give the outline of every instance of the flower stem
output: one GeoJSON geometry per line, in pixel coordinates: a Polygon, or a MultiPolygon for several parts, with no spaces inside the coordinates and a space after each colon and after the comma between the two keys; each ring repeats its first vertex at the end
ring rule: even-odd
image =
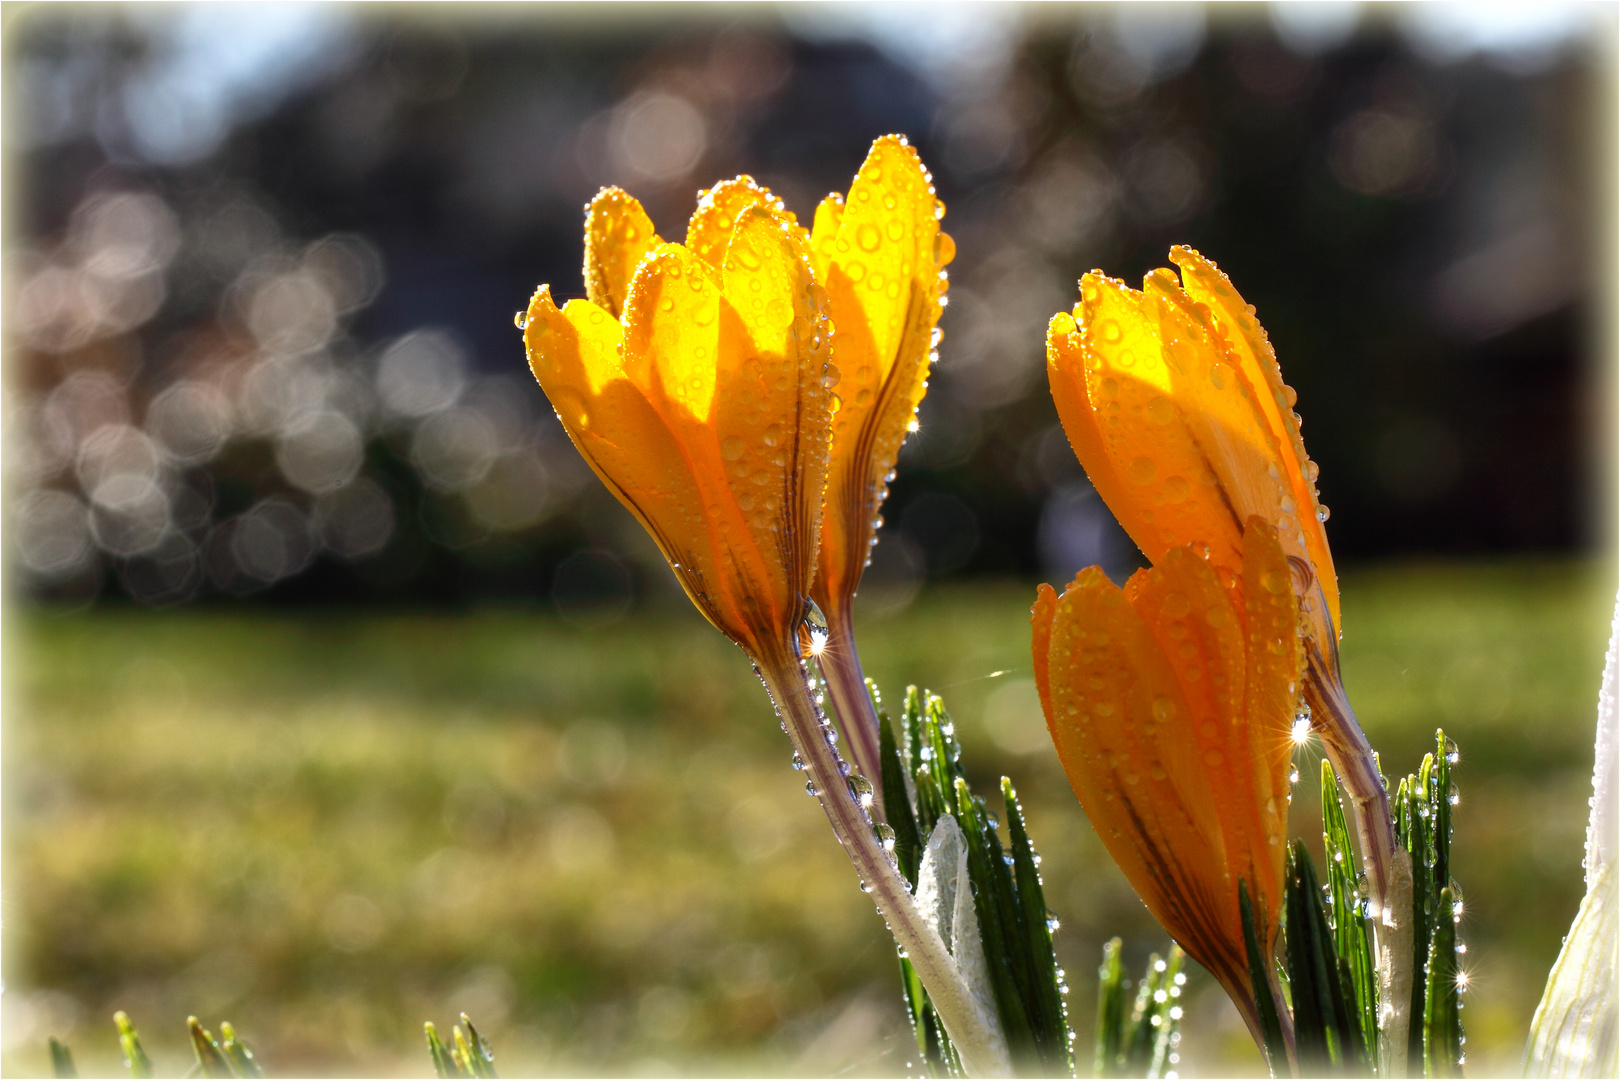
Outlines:
{"type": "Polygon", "coordinates": [[[874,784],[874,820],[887,821],[882,799],[879,723],[866,683],[855,642],[851,618],[847,607],[833,612],[829,619],[829,638],[818,658],[819,665],[831,695],[838,724],[851,754],[856,770],[874,784]]]}
{"type": "Polygon", "coordinates": [[[1312,710],[1313,727],[1322,737],[1327,754],[1351,798],[1364,867],[1368,875],[1380,988],[1379,1055],[1380,1077],[1404,1077],[1407,1061],[1413,969],[1413,881],[1410,854],[1397,842],[1386,789],[1374,761],[1373,753],[1346,697],[1338,670],[1336,647],[1332,659],[1324,658],[1314,639],[1307,643],[1306,699],[1312,710]]]}
{"type": "Polygon", "coordinates": [[[894,937],[917,972],[967,1072],[972,1076],[1011,1076],[1010,1061],[998,1018],[985,1015],[976,1005],[971,992],[937,931],[923,918],[904,879],[876,836],[872,820],[853,794],[826,720],[812,697],[799,659],[785,652],[780,657],[756,657],[761,677],[837,837],[854,864],[864,889],[869,892],[894,937]]]}

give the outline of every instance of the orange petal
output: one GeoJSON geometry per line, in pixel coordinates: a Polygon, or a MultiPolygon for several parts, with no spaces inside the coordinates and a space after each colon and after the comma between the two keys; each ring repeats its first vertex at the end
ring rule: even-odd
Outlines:
{"type": "Polygon", "coordinates": [[[831,265],[836,256],[836,244],[843,214],[844,198],[841,193],[833,192],[826,196],[816,208],[811,234],[811,241],[813,265],[818,280],[825,282],[831,265]]]}
{"type": "Polygon", "coordinates": [[[1274,529],[1258,518],[1251,518],[1245,533],[1242,587],[1246,631],[1249,639],[1245,701],[1242,708],[1248,735],[1247,757],[1251,763],[1255,805],[1261,812],[1260,824],[1251,828],[1252,859],[1256,868],[1253,880],[1273,911],[1280,911],[1287,809],[1291,796],[1292,727],[1302,682],[1303,655],[1299,631],[1299,608],[1287,558],[1274,529]]]}
{"type": "Polygon", "coordinates": [[[827,396],[810,340],[825,333],[807,259],[791,230],[761,206],[746,210],[736,225],[724,268],[718,270],[680,245],[664,245],[650,254],[636,274],[627,304],[624,367],[628,378],[640,385],[673,434],[700,496],[683,510],[687,519],[700,523],[716,569],[706,575],[703,589],[720,611],[722,628],[757,655],[783,645],[788,630],[796,628],[814,564],[815,520],[825,479],[827,396]],[[761,309],[745,317],[727,297],[734,291],[747,298],[763,297],[761,309]],[[766,340],[755,341],[749,322],[766,340]]]}
{"type": "MultiPolygon", "coordinates": [[[[1239,538],[1246,519],[1255,514],[1283,529],[1286,540],[1297,540],[1300,555],[1306,554],[1299,532],[1298,508],[1282,478],[1282,451],[1253,405],[1257,392],[1201,317],[1170,270],[1158,270],[1148,275],[1143,287],[1148,301],[1158,318],[1161,346],[1171,377],[1173,397],[1188,431],[1213,470],[1223,500],[1236,513],[1239,538]]],[[[1222,554],[1221,563],[1235,570],[1241,558],[1229,560],[1222,554]]]]}
{"type": "MultiPolygon", "coordinates": [[[[1297,688],[1249,684],[1258,662],[1254,654],[1256,628],[1246,617],[1240,589],[1222,582],[1219,570],[1197,556],[1189,546],[1168,551],[1158,566],[1135,577],[1127,594],[1172,665],[1189,711],[1185,716],[1171,714],[1165,701],[1165,732],[1175,732],[1176,747],[1164,753],[1174,781],[1180,789],[1193,782],[1185,774],[1196,773],[1209,784],[1224,843],[1224,924],[1232,942],[1242,939],[1236,882],[1247,879],[1253,894],[1268,912],[1276,912],[1283,865],[1282,833],[1288,807],[1288,785],[1279,786],[1275,753],[1258,754],[1266,739],[1255,731],[1262,721],[1266,736],[1276,734],[1271,722],[1279,712],[1290,717],[1297,688]]],[[[1279,734],[1285,752],[1281,767],[1287,770],[1288,729],[1279,734]]],[[[1297,641],[1294,625],[1288,624],[1288,640],[1297,641]]]]}
{"type": "Polygon", "coordinates": [[[796,604],[810,592],[826,478],[830,395],[824,379],[828,335],[822,293],[815,284],[802,231],[762,207],[746,209],[737,224],[722,268],[726,302],[750,343],[740,366],[723,365],[713,424],[722,463],[738,505],[760,549],[778,551],[790,570],[785,602],[796,604]]]}
{"type": "Polygon", "coordinates": [[[724,631],[724,615],[699,585],[716,574],[704,531],[692,521],[691,507],[702,505],[702,496],[674,435],[641,390],[624,377],[617,355],[622,333],[619,323],[589,301],[572,300],[561,311],[555,307],[545,285],[532,298],[525,329],[525,342],[533,372],[583,458],[614,495],[639,519],[670,562],[686,570],[676,574],[700,610],[724,631]]]}
{"type": "MultiPolygon", "coordinates": [[[[1052,625],[1058,601],[1057,593],[1049,584],[1041,583],[1037,589],[1037,595],[1031,611],[1033,672],[1039,698],[1049,723],[1053,713],[1051,701],[1049,675],[1049,660],[1052,625]]],[[[1056,738],[1055,730],[1051,733],[1056,738]]]]}
{"type": "Polygon", "coordinates": [[[1111,472],[1118,479],[1097,487],[1115,516],[1151,561],[1157,561],[1168,549],[1195,541],[1209,546],[1213,560],[1232,568],[1240,564],[1242,523],[1222,489],[1206,448],[1197,442],[1175,392],[1174,377],[1160,338],[1161,321],[1158,302],[1096,272],[1084,276],[1076,318],[1083,328],[1080,370],[1099,439],[1091,439],[1080,421],[1066,421],[1066,429],[1081,460],[1095,484],[1111,472]],[[1097,454],[1096,441],[1102,442],[1103,454],[1097,454]]]}
{"type": "Polygon", "coordinates": [[[764,207],[802,233],[793,214],[785,209],[782,201],[748,175],[742,175],[722,182],[700,195],[697,206],[688,223],[685,246],[717,269],[724,263],[726,249],[736,224],[746,210],[752,207],[764,207]]]}
{"type": "MultiPolygon", "coordinates": [[[[656,381],[669,403],[683,414],[683,425],[704,425],[710,420],[715,404],[718,368],[727,360],[740,364],[742,357],[721,357],[722,284],[718,270],[681,245],[664,243],[646,256],[633,280],[624,312],[625,331],[624,366],[629,379],[647,389],[656,381]]],[[[694,426],[693,432],[701,442],[703,435],[694,426]]]]}
{"type": "Polygon", "coordinates": [[[724,300],[719,271],[679,244],[662,244],[644,260],[632,283],[625,311],[624,365],[628,378],[640,387],[673,434],[686,467],[699,491],[699,498],[683,512],[703,533],[701,548],[728,565],[708,585],[729,633],[752,640],[781,608],[785,569],[760,553],[729,484],[713,420],[722,370],[739,370],[752,352],[751,342],[731,306],[724,300]],[[755,608],[746,609],[745,599],[752,598],[755,608]]]}
{"type": "Polygon", "coordinates": [[[1155,916],[1192,955],[1220,976],[1233,966],[1226,918],[1224,842],[1208,781],[1197,768],[1185,768],[1180,759],[1197,752],[1178,726],[1158,722],[1158,715],[1187,716],[1190,710],[1172,669],[1140,616],[1099,569],[1084,570],[1059,600],[1051,632],[1049,661],[1050,705],[1048,723],[1069,780],[1104,844],[1155,916]]]}
{"type": "Polygon", "coordinates": [[[1306,454],[1294,408],[1296,393],[1285,385],[1273,349],[1254,312],[1216,265],[1189,248],[1178,246],[1171,249],[1171,260],[1181,269],[1182,287],[1191,299],[1206,307],[1208,321],[1222,338],[1236,364],[1256,393],[1252,402],[1283,452],[1280,456],[1284,478],[1300,511],[1299,519],[1308,556],[1320,580],[1334,628],[1339,626],[1338,590],[1315,487],[1316,467],[1306,454]]]}
{"type": "Polygon", "coordinates": [[[589,300],[617,319],[622,313],[630,282],[638,265],[646,254],[662,242],[645,211],[637,200],[618,187],[603,188],[588,206],[585,228],[584,278],[589,300]]]}
{"type": "Polygon", "coordinates": [[[841,207],[826,200],[819,209],[811,248],[828,263],[825,278],[835,335],[833,347],[840,407],[833,421],[832,459],[815,596],[831,618],[840,618],[858,584],[874,532],[873,521],[887,493],[887,480],[924,391],[945,282],[940,271],[941,236],[931,179],[914,149],[897,135],[877,139],[841,207]]]}
{"type": "MultiPolygon", "coordinates": [[[[1047,337],[1047,361],[1050,389],[1064,430],[1096,492],[1111,509],[1128,507],[1127,488],[1116,469],[1101,430],[1099,415],[1089,399],[1086,366],[1087,356],[1075,318],[1067,313],[1059,312],[1050,319],[1047,337]]],[[[1138,537],[1130,525],[1125,525],[1135,541],[1146,551],[1151,541],[1145,537],[1138,537]]],[[[1138,523],[1135,528],[1144,529],[1146,523],[1138,523]]],[[[1113,511],[1119,516],[1126,511],[1121,509],[1113,511]]]]}

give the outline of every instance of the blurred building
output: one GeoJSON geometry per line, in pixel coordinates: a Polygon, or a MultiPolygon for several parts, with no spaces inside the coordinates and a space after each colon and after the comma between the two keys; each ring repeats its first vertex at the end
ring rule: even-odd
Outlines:
{"type": "Polygon", "coordinates": [[[464,602],[550,599],[571,613],[611,612],[670,583],[647,543],[578,459],[526,370],[513,316],[540,282],[579,296],[581,207],[602,184],[622,184],[643,200],[664,235],[678,237],[699,187],[748,171],[806,217],[824,192],[845,187],[875,135],[907,132],[934,171],[958,247],[940,364],[895,486],[869,592],[876,605],[904,603],[922,579],[987,573],[1065,577],[1092,561],[1120,574],[1136,557],[1068,451],[1044,385],[1042,330],[1093,266],[1133,281],[1185,242],[1220,262],[1261,315],[1299,400],[1339,559],[1582,549],[1597,540],[1596,494],[1613,476],[1594,436],[1612,420],[1594,391],[1612,375],[1613,147],[1613,10],[1593,6],[1360,8],[1352,3],[1226,8],[1157,4],[1061,6],[694,8],[351,8],[328,6],[26,7],[6,15],[9,191],[5,267],[7,557],[18,592],[50,602],[464,602]]]}

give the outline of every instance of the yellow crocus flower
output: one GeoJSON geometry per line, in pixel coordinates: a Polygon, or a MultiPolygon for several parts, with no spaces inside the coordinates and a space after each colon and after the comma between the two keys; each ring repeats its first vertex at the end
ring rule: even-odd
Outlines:
{"type": "Polygon", "coordinates": [[[1313,579],[1301,597],[1325,652],[1335,651],[1339,613],[1337,582],[1323,524],[1327,517],[1315,487],[1316,468],[1303,449],[1293,390],[1284,384],[1273,350],[1254,313],[1219,269],[1192,249],[1177,246],[1170,252],[1182,275],[1161,268],[1147,275],[1140,292],[1094,271],[1081,279],[1081,298],[1072,313],[1054,315],[1048,330],[1048,371],[1054,399],[1067,434],[1098,493],[1151,562],[1173,547],[1194,543],[1208,546],[1210,560],[1234,570],[1240,565],[1245,522],[1256,515],[1277,527],[1285,552],[1299,560],[1313,579]]]}
{"type": "Polygon", "coordinates": [[[804,231],[768,198],[740,208],[734,217],[715,214],[710,200],[694,215],[686,245],[661,242],[633,197],[613,189],[593,200],[587,219],[587,298],[556,307],[547,285],[536,290],[526,315],[525,342],[532,370],[585,461],[650,532],[700,612],[759,661],[796,657],[812,577],[827,464],[830,410],[827,313],[824,293],[814,280],[804,231]]]}
{"type": "Polygon", "coordinates": [[[811,234],[811,254],[818,280],[824,283],[835,332],[831,349],[840,376],[816,579],[812,595],[827,619],[830,636],[820,662],[858,768],[872,779],[879,775],[877,723],[866,691],[853,636],[853,600],[874,543],[878,517],[898,455],[924,393],[947,286],[944,268],[954,256],[954,242],[938,226],[945,209],[917,152],[904,137],[890,135],[877,139],[846,194],[831,193],[817,208],[811,234]]]}
{"type": "MultiPolygon", "coordinates": [[[[766,189],[740,176],[702,194],[682,245],[663,242],[637,200],[616,188],[601,192],[587,210],[584,274],[588,296],[557,308],[546,285],[536,291],[522,320],[531,368],[577,448],[599,477],[649,531],[697,608],[752,657],[828,819],[893,934],[909,956],[970,1075],[1005,1075],[1010,1067],[998,1017],[985,1011],[938,932],[927,922],[852,789],[829,727],[810,692],[800,661],[818,636],[811,592],[815,571],[840,372],[832,357],[830,312],[846,310],[852,336],[859,334],[860,307],[839,308],[816,278],[810,236],[766,189]]],[[[873,158],[883,160],[902,140],[881,140],[873,158]]]]}
{"type": "Polygon", "coordinates": [[[1236,576],[1209,562],[1192,545],[1170,548],[1152,569],[1138,571],[1121,591],[1096,566],[1082,571],[1061,596],[1042,584],[1032,612],[1034,673],[1047,723],[1072,787],[1105,846],[1150,910],[1176,941],[1218,979],[1260,1041],[1262,1032],[1250,981],[1239,903],[1239,881],[1248,882],[1263,948],[1270,954],[1281,914],[1293,717],[1301,665],[1298,612],[1287,559],[1274,528],[1254,516],[1240,538],[1236,576]]]}

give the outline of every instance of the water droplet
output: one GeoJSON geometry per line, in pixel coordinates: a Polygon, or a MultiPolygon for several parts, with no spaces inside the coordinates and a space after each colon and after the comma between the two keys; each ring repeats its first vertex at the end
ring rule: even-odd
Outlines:
{"type": "Polygon", "coordinates": [[[782,438],[783,430],[780,424],[773,423],[766,428],[763,434],[763,442],[768,447],[776,447],[782,438]]]}
{"type": "Polygon", "coordinates": [[[1327,521],[1330,515],[1330,509],[1324,504],[1320,504],[1316,511],[1316,517],[1319,522],[1323,522],[1327,521]]]}
{"type": "Polygon", "coordinates": [[[745,449],[745,444],[741,438],[734,436],[729,436],[721,442],[721,450],[724,460],[735,461],[741,457],[745,449]]]}
{"type": "Polygon", "coordinates": [[[1130,479],[1138,485],[1144,485],[1149,483],[1154,479],[1156,472],[1156,464],[1151,458],[1144,455],[1136,458],[1131,462],[1128,470],[1130,479]]]}
{"type": "Polygon", "coordinates": [[[868,222],[861,224],[857,230],[856,239],[858,245],[864,250],[870,253],[878,250],[882,240],[882,235],[876,225],[868,222]]]}
{"type": "Polygon", "coordinates": [[[526,330],[528,323],[528,315],[527,311],[519,311],[514,316],[514,325],[521,330],[526,330]]]}
{"type": "Polygon", "coordinates": [[[806,597],[804,601],[805,609],[799,629],[799,638],[802,657],[818,657],[825,648],[829,635],[828,624],[825,615],[814,601],[806,597]]]}
{"type": "Polygon", "coordinates": [[[1291,767],[1291,770],[1288,779],[1291,785],[1299,783],[1300,779],[1300,772],[1297,766],[1291,767]]]}
{"type": "Polygon", "coordinates": [[[807,767],[805,762],[799,754],[795,752],[792,757],[792,766],[797,771],[804,771],[807,767]]]}
{"type": "Polygon", "coordinates": [[[1444,739],[1444,752],[1446,760],[1448,764],[1457,764],[1460,758],[1458,744],[1449,736],[1444,739]]]}
{"type": "Polygon", "coordinates": [[[813,797],[817,796],[818,792],[813,780],[808,780],[806,784],[806,793],[813,797]]]}

